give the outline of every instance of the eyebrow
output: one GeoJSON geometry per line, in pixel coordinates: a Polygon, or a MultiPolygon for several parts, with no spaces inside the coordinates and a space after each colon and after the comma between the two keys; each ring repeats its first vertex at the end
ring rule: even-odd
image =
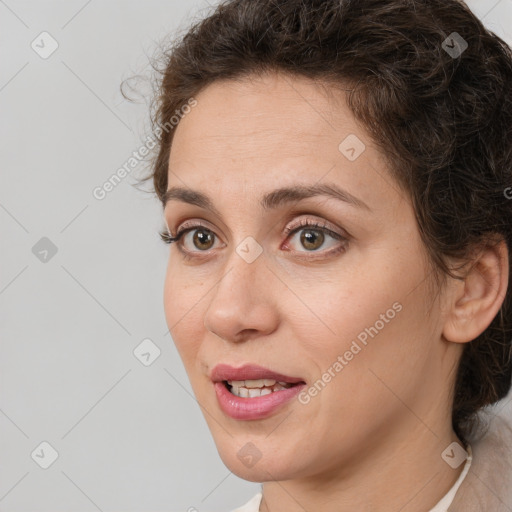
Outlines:
{"type": "MultiPolygon", "coordinates": [[[[358,208],[372,212],[371,208],[364,202],[347,191],[332,183],[325,183],[306,186],[300,185],[280,188],[266,194],[261,198],[260,203],[263,209],[268,210],[277,208],[288,203],[318,196],[324,196],[333,198],[344,202],[358,208]]],[[[163,194],[162,201],[164,208],[170,200],[176,200],[197,206],[207,210],[215,215],[221,217],[220,213],[213,204],[209,197],[201,192],[189,188],[181,187],[172,187],[163,194]]]]}

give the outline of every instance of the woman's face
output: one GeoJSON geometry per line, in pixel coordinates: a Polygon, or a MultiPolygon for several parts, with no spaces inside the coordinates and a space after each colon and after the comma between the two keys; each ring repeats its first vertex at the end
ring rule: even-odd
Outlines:
{"type": "MultiPolygon", "coordinates": [[[[431,276],[410,201],[390,176],[383,157],[351,113],[339,92],[336,103],[311,81],[280,75],[268,75],[259,79],[216,82],[197,95],[197,104],[177,126],[169,162],[168,189],[184,188],[207,198],[208,205],[195,196],[172,193],[164,212],[171,235],[191,227],[171,248],[164,291],[166,320],[224,464],[238,476],[252,481],[285,480],[352,468],[380,449],[407,447],[445,434],[450,417],[449,376],[460,353],[459,345],[442,341],[443,305],[429,295],[428,280],[431,276]],[[284,391],[266,391],[263,397],[235,397],[223,383],[215,384],[214,368],[221,363],[236,368],[253,364],[302,382],[284,391]],[[325,194],[329,187],[344,191],[337,197],[325,194]],[[297,187],[309,193],[276,192],[297,187]]],[[[235,376],[232,380],[258,379],[259,372],[235,376]]]]}

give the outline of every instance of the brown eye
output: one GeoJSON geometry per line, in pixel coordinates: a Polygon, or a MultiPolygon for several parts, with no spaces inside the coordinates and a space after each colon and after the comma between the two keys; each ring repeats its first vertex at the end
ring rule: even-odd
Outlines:
{"type": "Polygon", "coordinates": [[[328,225],[306,220],[298,226],[290,226],[285,228],[284,232],[287,237],[285,248],[288,252],[290,250],[298,254],[311,253],[312,256],[317,257],[322,255],[328,257],[346,250],[348,242],[348,237],[329,229],[328,225]]]}
{"type": "Polygon", "coordinates": [[[192,241],[195,247],[200,250],[206,250],[210,249],[213,245],[214,241],[214,236],[212,232],[204,229],[202,230],[196,229],[198,230],[194,230],[193,239],[192,241]]]}
{"type": "Polygon", "coordinates": [[[303,230],[300,239],[301,243],[305,249],[311,250],[315,250],[320,248],[323,244],[325,239],[324,233],[320,231],[313,230],[303,230]]]}

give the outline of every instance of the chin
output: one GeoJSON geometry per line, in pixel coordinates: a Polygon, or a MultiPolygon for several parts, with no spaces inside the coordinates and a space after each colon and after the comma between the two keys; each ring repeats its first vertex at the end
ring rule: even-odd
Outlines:
{"type": "Polygon", "coordinates": [[[256,437],[252,442],[249,437],[239,441],[237,438],[225,437],[222,442],[217,443],[218,452],[224,464],[229,470],[240,478],[253,482],[261,482],[274,480],[282,481],[299,476],[293,463],[297,460],[297,454],[292,451],[288,456],[269,442],[256,437]]]}
{"type": "Polygon", "coordinates": [[[286,461],[280,460],[278,465],[275,460],[263,460],[263,458],[251,467],[247,466],[237,458],[236,453],[231,453],[224,458],[221,454],[221,458],[228,469],[235,475],[244,480],[258,483],[268,481],[283,481],[295,477],[289,464],[282,463],[286,461]]]}

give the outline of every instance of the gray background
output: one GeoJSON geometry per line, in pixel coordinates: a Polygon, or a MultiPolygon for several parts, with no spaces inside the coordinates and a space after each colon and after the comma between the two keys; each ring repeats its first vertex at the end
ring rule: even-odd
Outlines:
{"type": "MultiPolygon", "coordinates": [[[[205,0],[100,0],[46,1],[0,0],[0,130],[1,150],[0,219],[2,254],[0,269],[0,511],[183,511],[191,507],[204,511],[225,512],[241,504],[259,490],[259,485],[238,479],[222,464],[168,332],[163,312],[162,294],[168,248],[156,236],[163,224],[158,200],[134,187],[135,180],[148,166],[142,163],[101,201],[92,195],[142,144],[148,129],[147,104],[127,103],[119,93],[119,82],[133,74],[147,72],[148,56],[153,55],[158,43],[210,7],[205,0]],[[30,45],[46,30],[60,46],[45,60],[30,45]],[[135,357],[133,350],[148,337],[152,342],[148,367],[135,357]],[[47,470],[39,466],[50,461],[51,451],[42,442],[47,441],[59,455],[47,470]],[[53,253],[43,237],[48,238],[58,251],[53,253]],[[155,360],[155,346],[162,352],[155,360]]],[[[485,23],[512,44],[512,0],[468,2],[485,23]]],[[[512,418],[512,402],[505,400],[500,405],[500,413],[512,418]]],[[[47,38],[41,51],[51,48],[47,38]]]]}

